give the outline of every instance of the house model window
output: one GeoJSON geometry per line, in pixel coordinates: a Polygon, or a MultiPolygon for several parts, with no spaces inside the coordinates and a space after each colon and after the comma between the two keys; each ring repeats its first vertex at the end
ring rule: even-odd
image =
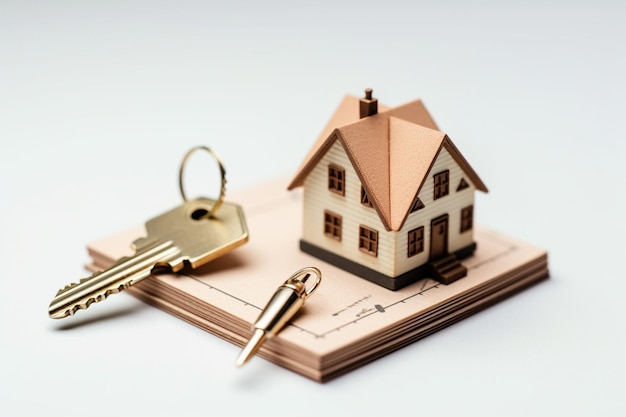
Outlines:
{"type": "Polygon", "coordinates": [[[360,250],[373,256],[377,256],[378,242],[378,232],[372,229],[362,225],[359,228],[359,248],[360,250]]]}
{"type": "Polygon", "coordinates": [[[433,176],[434,182],[434,201],[449,194],[449,171],[447,170],[433,176]]]}
{"type": "Polygon", "coordinates": [[[473,206],[469,206],[464,208],[461,210],[461,225],[460,232],[462,233],[471,230],[473,226],[473,206]]]}
{"type": "Polygon", "coordinates": [[[329,190],[340,195],[345,195],[345,170],[337,165],[330,164],[328,168],[328,186],[329,190]]]}
{"type": "Polygon", "coordinates": [[[362,185],[361,187],[361,204],[362,204],[368,207],[373,207],[373,206],[365,189],[362,185]]]}
{"type": "Polygon", "coordinates": [[[423,252],[424,248],[424,226],[417,228],[409,231],[407,235],[407,245],[408,248],[407,253],[407,257],[411,257],[416,255],[419,253],[423,252]]]}
{"type": "Polygon", "coordinates": [[[397,290],[424,278],[435,279],[447,285],[467,275],[467,268],[460,262],[474,253],[473,207],[475,191],[487,192],[486,186],[447,134],[441,131],[421,101],[416,100],[394,108],[379,104],[369,88],[364,97],[345,96],[287,188],[303,187],[302,237],[299,243],[302,251],[386,288],[397,290]]]}
{"type": "Polygon", "coordinates": [[[327,236],[339,241],[341,241],[342,231],[342,218],[341,216],[327,210],[324,213],[324,234],[327,236]]]}
{"type": "Polygon", "coordinates": [[[464,178],[462,178],[456,190],[457,192],[469,188],[469,184],[467,182],[464,178]]]}
{"type": "Polygon", "coordinates": [[[413,213],[425,207],[424,203],[418,198],[416,198],[411,208],[410,213],[413,213]]]}

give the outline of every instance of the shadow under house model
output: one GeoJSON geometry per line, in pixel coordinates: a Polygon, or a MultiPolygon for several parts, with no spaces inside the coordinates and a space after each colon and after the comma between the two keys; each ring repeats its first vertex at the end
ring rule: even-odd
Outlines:
{"type": "Polygon", "coordinates": [[[467,275],[467,270],[458,260],[472,255],[476,247],[473,236],[474,194],[477,189],[487,193],[486,186],[447,135],[441,132],[420,100],[394,108],[380,107],[367,88],[365,98],[346,96],[299,169],[288,188],[304,187],[303,206],[303,234],[299,245],[303,251],[389,289],[396,290],[427,276],[448,284],[467,275]]]}

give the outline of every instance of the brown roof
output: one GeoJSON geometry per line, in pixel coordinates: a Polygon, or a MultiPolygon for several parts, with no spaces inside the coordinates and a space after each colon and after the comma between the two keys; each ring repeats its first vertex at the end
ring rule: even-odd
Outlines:
{"type": "Polygon", "coordinates": [[[447,135],[439,131],[420,99],[392,109],[379,105],[379,113],[359,120],[359,99],[352,96],[346,96],[297,172],[288,189],[292,189],[302,185],[306,177],[336,140],[341,142],[363,185],[374,207],[378,213],[386,229],[396,231],[401,229],[415,200],[425,181],[427,175],[442,147],[447,150],[479,190],[487,192],[487,188],[447,135]]]}

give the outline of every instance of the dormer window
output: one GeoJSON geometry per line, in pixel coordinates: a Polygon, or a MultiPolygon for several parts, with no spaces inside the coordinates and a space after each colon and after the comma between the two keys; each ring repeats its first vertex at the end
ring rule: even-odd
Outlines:
{"type": "Polygon", "coordinates": [[[457,192],[469,188],[469,184],[467,182],[463,177],[460,181],[458,186],[456,190],[457,192]]]}
{"type": "Polygon", "coordinates": [[[373,206],[366,191],[362,185],[361,188],[361,204],[368,207],[373,207],[373,206]]]}
{"type": "Polygon", "coordinates": [[[345,170],[337,165],[331,164],[328,167],[328,189],[333,192],[342,196],[346,195],[345,194],[345,170]]]}
{"type": "Polygon", "coordinates": [[[449,194],[449,170],[447,170],[436,174],[433,176],[434,184],[434,201],[449,194]]]}
{"type": "Polygon", "coordinates": [[[411,205],[410,213],[416,212],[417,211],[425,207],[424,203],[418,198],[416,198],[412,206],[411,205]]]}

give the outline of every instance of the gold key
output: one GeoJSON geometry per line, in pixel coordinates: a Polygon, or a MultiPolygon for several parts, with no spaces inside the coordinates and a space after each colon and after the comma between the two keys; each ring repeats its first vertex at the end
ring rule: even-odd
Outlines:
{"type": "Polygon", "coordinates": [[[119,292],[155,273],[164,272],[178,272],[186,265],[196,268],[244,244],[248,239],[248,231],[242,208],[238,205],[222,201],[225,191],[225,171],[219,158],[210,148],[198,147],[190,150],[183,160],[180,170],[180,189],[184,201],[182,205],[167,212],[149,221],[145,225],[147,236],[136,240],[133,244],[136,253],[132,256],[120,259],[112,267],[59,290],[49,307],[49,314],[51,318],[59,319],[72,315],[80,309],[86,309],[93,303],[104,300],[108,295],[119,292]],[[182,176],[186,161],[191,154],[198,149],[207,150],[219,164],[222,178],[221,196],[216,200],[202,198],[187,200],[183,189],[182,176]]]}

